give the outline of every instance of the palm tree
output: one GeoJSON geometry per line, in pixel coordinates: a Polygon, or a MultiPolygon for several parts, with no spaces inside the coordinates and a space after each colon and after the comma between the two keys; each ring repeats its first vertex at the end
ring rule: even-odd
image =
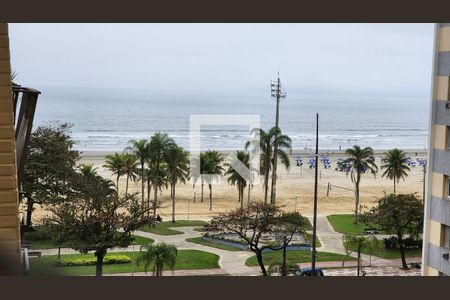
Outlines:
{"type": "Polygon", "coordinates": [[[87,178],[98,178],[99,176],[97,170],[99,169],[92,164],[81,164],[79,167],[81,174],[87,178]]]}
{"type": "Polygon", "coordinates": [[[149,158],[151,162],[153,170],[150,174],[153,176],[154,196],[153,202],[154,208],[154,217],[156,217],[157,200],[157,196],[158,188],[162,186],[162,182],[166,180],[166,171],[161,170],[161,166],[164,162],[164,156],[168,149],[176,145],[173,139],[166,134],[165,133],[157,132],[151,138],[148,146],[149,150],[149,158]]]}
{"type": "Polygon", "coordinates": [[[119,193],[119,178],[125,174],[124,169],[124,156],[121,154],[116,152],[114,155],[108,155],[104,158],[106,158],[105,163],[103,167],[111,171],[113,175],[116,175],[116,181],[117,193],[119,193]]]}
{"type": "Polygon", "coordinates": [[[166,161],[169,180],[171,188],[172,208],[172,222],[175,222],[175,187],[178,182],[186,183],[188,179],[189,175],[189,156],[188,152],[181,147],[174,145],[167,150],[164,154],[164,160],[166,161]]]}
{"type": "MultiPolygon", "coordinates": [[[[273,127],[267,132],[260,128],[256,128],[252,129],[251,134],[260,138],[259,139],[259,144],[255,144],[258,138],[256,138],[252,141],[248,141],[245,146],[246,150],[252,145],[254,149],[253,150],[259,149],[261,157],[260,162],[261,173],[264,175],[264,201],[267,205],[269,181],[269,174],[273,164],[273,150],[276,145],[277,147],[277,157],[286,168],[289,168],[290,163],[287,151],[291,152],[291,139],[287,135],[283,135],[278,127],[273,127]]],[[[272,173],[272,189],[271,196],[273,193],[275,183],[273,178],[277,175],[272,173]]],[[[271,204],[275,203],[274,197],[271,197],[271,204]]]]}
{"type": "Polygon", "coordinates": [[[166,163],[162,162],[164,163],[160,163],[160,165],[158,169],[153,163],[149,167],[148,174],[150,177],[151,184],[153,187],[153,191],[154,191],[152,204],[153,208],[153,216],[155,219],[157,215],[156,213],[159,206],[158,198],[157,195],[158,191],[162,191],[163,187],[167,188],[168,186],[168,172],[166,163]]]}
{"type": "Polygon", "coordinates": [[[205,157],[205,172],[207,175],[206,180],[208,184],[210,195],[209,194],[210,202],[210,210],[212,210],[212,181],[223,174],[224,170],[224,169],[221,164],[222,164],[223,160],[222,155],[218,152],[213,150],[209,150],[205,152],[206,159],[205,157]]]}
{"type": "Polygon", "coordinates": [[[130,180],[135,181],[137,177],[138,171],[138,164],[137,160],[135,156],[130,154],[126,154],[123,156],[124,162],[124,174],[126,174],[126,184],[125,195],[129,194],[128,193],[128,185],[130,180]]]}
{"type": "Polygon", "coordinates": [[[368,147],[362,148],[354,144],[353,148],[348,148],[345,152],[348,157],[343,163],[350,165],[351,180],[355,185],[355,199],[356,197],[355,206],[355,215],[358,215],[360,199],[359,196],[359,188],[362,174],[369,170],[375,175],[378,168],[375,162],[374,153],[372,148],[368,147]]]}
{"type": "Polygon", "coordinates": [[[144,264],[144,271],[147,273],[149,266],[152,265],[153,275],[158,276],[162,276],[164,265],[166,265],[172,270],[174,269],[178,252],[176,247],[172,245],[168,245],[164,243],[160,243],[155,245],[149,243],[149,244],[141,246],[141,254],[139,258],[138,256],[137,262],[139,265],[142,261],[144,264]],[[146,250],[145,252],[142,252],[142,248],[146,250]]]}
{"type": "MultiPolygon", "coordinates": [[[[238,193],[239,201],[241,205],[241,209],[243,209],[244,190],[247,185],[247,180],[239,174],[237,170],[236,170],[232,167],[231,163],[225,163],[225,164],[228,168],[224,175],[228,175],[229,176],[227,180],[231,185],[236,185],[238,189],[238,193]]],[[[247,169],[250,169],[250,156],[248,152],[238,150],[236,153],[235,159],[240,161],[247,169]]]]}
{"type": "Polygon", "coordinates": [[[149,147],[148,142],[145,138],[140,140],[130,140],[129,142],[129,146],[125,148],[125,152],[128,152],[133,155],[138,159],[140,164],[141,178],[141,204],[143,208],[144,206],[144,181],[143,181],[145,169],[144,167],[145,163],[149,156],[149,147]]]}
{"type": "Polygon", "coordinates": [[[405,180],[408,175],[407,171],[411,171],[407,164],[408,159],[405,152],[396,148],[395,148],[385,153],[385,163],[381,167],[381,169],[385,169],[381,177],[386,177],[391,180],[393,180],[394,186],[394,195],[396,192],[396,183],[398,184],[401,179],[405,180]]]}
{"type": "Polygon", "coordinates": [[[201,152],[199,156],[197,157],[193,157],[192,160],[194,161],[198,161],[200,162],[196,163],[193,164],[195,169],[191,170],[192,175],[193,173],[194,188],[196,183],[199,178],[201,179],[201,203],[203,203],[204,187],[204,176],[201,175],[206,173],[207,160],[208,158],[205,152],[201,152]],[[200,169],[196,171],[196,169],[199,165],[200,169]]]}

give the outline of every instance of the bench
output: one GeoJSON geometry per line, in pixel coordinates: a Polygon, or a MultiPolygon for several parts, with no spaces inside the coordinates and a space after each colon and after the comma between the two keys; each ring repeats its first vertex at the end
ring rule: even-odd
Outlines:
{"type": "Polygon", "coordinates": [[[375,228],[367,227],[369,228],[365,228],[364,231],[365,234],[377,234],[378,232],[379,231],[375,228]]]}
{"type": "Polygon", "coordinates": [[[42,252],[37,250],[32,250],[28,249],[28,257],[36,257],[41,258],[42,254],[42,252]]]}

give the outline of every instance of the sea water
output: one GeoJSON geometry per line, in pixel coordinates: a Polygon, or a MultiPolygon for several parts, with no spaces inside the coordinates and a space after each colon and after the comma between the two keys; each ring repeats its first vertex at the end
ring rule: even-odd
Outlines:
{"type": "MultiPolygon", "coordinates": [[[[260,116],[262,129],[267,129],[274,125],[276,103],[267,90],[249,93],[241,92],[167,91],[155,91],[147,89],[60,87],[42,87],[35,117],[35,126],[55,121],[73,123],[72,134],[77,143],[76,148],[83,151],[121,151],[131,139],[148,138],[157,131],[168,133],[180,145],[189,149],[190,126],[189,121],[190,115],[199,114],[227,114],[236,115],[255,114],[260,116]]],[[[376,149],[398,148],[424,150],[427,146],[429,107],[429,99],[425,97],[410,97],[392,96],[304,94],[289,94],[280,102],[280,127],[283,133],[291,136],[293,149],[314,148],[316,112],[320,114],[319,139],[321,149],[332,150],[344,149],[353,145],[370,146],[376,149]]],[[[242,125],[210,126],[206,125],[201,127],[201,149],[229,150],[242,149],[249,138],[249,127],[242,125]]]]}

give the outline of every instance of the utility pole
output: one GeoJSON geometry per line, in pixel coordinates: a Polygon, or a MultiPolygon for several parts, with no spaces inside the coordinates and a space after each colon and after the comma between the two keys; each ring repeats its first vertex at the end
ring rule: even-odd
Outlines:
{"type": "Polygon", "coordinates": [[[423,203],[425,203],[425,196],[426,180],[427,166],[426,162],[424,165],[423,163],[423,203]]]}
{"type": "MultiPolygon", "coordinates": [[[[276,100],[276,110],[275,127],[279,129],[279,109],[280,101],[286,97],[286,93],[282,91],[280,78],[279,75],[279,71],[278,73],[278,77],[276,82],[271,82],[271,97],[275,98],[276,100]]],[[[271,204],[275,204],[276,192],[276,182],[277,178],[276,174],[277,170],[277,146],[275,143],[274,147],[273,156],[272,182],[271,187],[271,204]]]]}
{"type": "Polygon", "coordinates": [[[316,117],[316,134],[315,157],[315,174],[314,193],[314,197],[313,220],[313,225],[312,248],[312,276],[316,276],[316,237],[317,215],[317,204],[318,182],[318,159],[319,155],[318,146],[318,142],[319,120],[319,115],[317,112],[316,117]]]}

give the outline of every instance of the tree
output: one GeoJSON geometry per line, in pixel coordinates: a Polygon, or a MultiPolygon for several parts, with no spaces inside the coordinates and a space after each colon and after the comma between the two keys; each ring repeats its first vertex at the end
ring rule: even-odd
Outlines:
{"type": "Polygon", "coordinates": [[[166,163],[161,163],[158,169],[155,164],[151,164],[149,167],[149,174],[152,187],[153,185],[154,195],[153,199],[151,203],[153,213],[153,217],[157,218],[156,217],[157,209],[161,207],[163,200],[158,198],[157,195],[158,192],[161,192],[163,187],[168,188],[168,171],[166,163]]]}
{"type": "Polygon", "coordinates": [[[167,179],[163,179],[163,175],[166,176],[165,170],[161,170],[161,165],[165,162],[164,159],[165,154],[168,150],[170,148],[176,145],[173,139],[164,133],[158,132],[151,137],[148,147],[149,151],[149,157],[151,166],[148,167],[152,168],[151,176],[153,176],[152,180],[154,188],[154,197],[153,201],[154,209],[154,215],[156,218],[156,209],[158,201],[157,193],[158,191],[158,186],[160,187],[162,182],[167,179]]]}
{"type": "Polygon", "coordinates": [[[213,150],[209,150],[205,152],[206,159],[205,162],[205,171],[207,175],[206,180],[207,184],[208,182],[209,192],[210,205],[209,209],[212,210],[212,184],[213,180],[222,175],[224,171],[224,169],[222,166],[223,159],[221,154],[218,152],[213,150]]]}
{"type": "Polygon", "coordinates": [[[141,255],[138,257],[137,262],[139,264],[143,262],[145,272],[147,273],[149,266],[152,265],[153,275],[158,276],[162,276],[164,265],[167,265],[172,271],[174,268],[176,263],[176,259],[178,251],[176,247],[172,245],[168,245],[164,243],[161,243],[154,245],[150,243],[149,244],[141,246],[141,255]],[[147,250],[142,253],[142,249],[147,250]]]}
{"type": "Polygon", "coordinates": [[[408,268],[405,257],[405,250],[404,235],[407,234],[417,238],[423,229],[423,219],[424,209],[422,201],[413,194],[389,194],[379,199],[376,206],[369,211],[363,214],[358,218],[366,224],[373,223],[377,224],[380,228],[388,234],[393,234],[396,236],[402,261],[402,265],[404,269],[408,268]]]}
{"type": "Polygon", "coordinates": [[[405,152],[396,148],[390,150],[385,154],[386,158],[385,156],[386,161],[380,168],[385,170],[382,175],[382,177],[386,177],[391,180],[393,180],[394,186],[394,195],[396,192],[396,183],[398,184],[401,179],[405,180],[405,178],[409,174],[406,172],[411,171],[407,164],[408,159],[405,152]]]}
{"type": "Polygon", "coordinates": [[[34,204],[52,204],[62,202],[72,191],[72,179],[75,175],[75,169],[80,157],[79,151],[73,149],[75,142],[71,136],[71,124],[57,122],[44,126],[40,126],[31,134],[26,163],[25,162],[22,184],[22,189],[27,200],[27,226],[32,227],[32,215],[34,208],[34,204]]]}
{"type": "Polygon", "coordinates": [[[342,264],[344,266],[345,259],[351,255],[355,250],[357,253],[357,276],[361,275],[360,274],[361,267],[361,254],[362,250],[365,250],[369,256],[369,267],[371,264],[371,260],[372,256],[376,251],[384,248],[383,242],[379,240],[374,236],[367,237],[368,238],[351,234],[343,235],[343,243],[346,253],[343,259],[342,264]]]}
{"type": "MultiPolygon", "coordinates": [[[[228,168],[224,175],[229,176],[227,180],[231,185],[236,185],[238,190],[238,196],[241,207],[243,209],[244,190],[247,185],[247,179],[241,176],[238,171],[233,168],[232,165],[238,162],[243,164],[249,171],[250,167],[250,156],[248,152],[242,151],[236,151],[235,159],[234,163],[224,163],[228,168]]],[[[249,176],[251,174],[246,174],[249,176]]],[[[239,170],[242,171],[244,170],[239,170]]]]}
{"type": "Polygon", "coordinates": [[[139,173],[137,160],[135,156],[128,154],[124,154],[124,172],[126,176],[126,182],[125,195],[129,194],[128,193],[128,185],[130,180],[135,181],[136,181],[137,177],[138,172],[139,173]]]}
{"type": "Polygon", "coordinates": [[[211,225],[216,226],[221,230],[237,234],[243,242],[244,241],[248,246],[250,250],[255,253],[259,265],[264,276],[267,276],[267,272],[263,262],[262,252],[266,249],[271,247],[269,246],[260,244],[261,238],[264,234],[268,234],[272,232],[276,225],[275,219],[280,213],[279,207],[270,204],[258,203],[252,203],[248,208],[240,209],[241,208],[225,213],[223,213],[215,217],[211,221],[211,225]]]}
{"type": "Polygon", "coordinates": [[[191,158],[194,163],[194,167],[191,171],[192,175],[193,173],[194,188],[196,183],[199,178],[201,179],[201,203],[203,203],[204,195],[204,176],[202,176],[202,174],[206,174],[207,163],[207,159],[208,159],[207,155],[205,152],[201,152],[198,157],[195,157],[191,158]],[[196,168],[199,166],[199,167],[198,171],[196,168]]]}
{"type": "Polygon", "coordinates": [[[145,170],[144,166],[146,161],[149,157],[149,144],[147,140],[143,139],[139,140],[130,140],[129,142],[129,146],[125,148],[125,152],[129,153],[135,156],[139,161],[141,168],[140,167],[141,183],[141,201],[142,209],[144,206],[144,174],[145,170]]]}
{"type": "MultiPolygon", "coordinates": [[[[251,134],[255,137],[252,141],[247,141],[245,148],[248,149],[253,146],[253,151],[259,149],[260,153],[260,170],[264,177],[264,202],[267,203],[270,171],[273,165],[273,150],[276,145],[277,149],[277,157],[286,168],[289,168],[290,164],[288,155],[286,151],[291,151],[291,140],[287,135],[283,135],[278,127],[273,127],[267,132],[260,128],[255,128],[251,130],[251,134]],[[260,143],[257,143],[258,139],[260,143]]],[[[275,200],[271,198],[271,203],[274,204],[275,200]]],[[[272,178],[276,177],[276,174],[272,174],[272,178]]],[[[274,182],[272,179],[272,190],[274,182]]]]}
{"type": "Polygon", "coordinates": [[[53,232],[60,232],[64,237],[64,244],[83,253],[87,253],[93,250],[97,259],[96,266],[96,276],[102,276],[103,259],[106,254],[108,249],[118,247],[126,247],[130,245],[133,240],[131,233],[144,223],[144,212],[138,208],[135,195],[125,195],[125,197],[117,198],[117,193],[112,182],[101,177],[87,174],[80,172],[74,180],[74,184],[77,188],[77,192],[68,197],[65,201],[55,205],[50,208],[51,214],[45,222],[53,228],[53,232]]]}
{"type": "Polygon", "coordinates": [[[373,149],[369,147],[364,148],[354,145],[353,148],[349,148],[344,152],[349,156],[343,163],[350,165],[350,169],[351,179],[355,186],[355,215],[357,216],[359,211],[360,201],[360,190],[359,190],[361,179],[362,174],[369,170],[375,175],[375,174],[378,169],[377,165],[376,165],[374,156],[373,149]]]}
{"type": "Polygon", "coordinates": [[[79,170],[81,173],[83,175],[88,178],[97,179],[95,178],[101,177],[98,173],[98,168],[96,167],[92,164],[80,164],[79,166],[79,170]]]}
{"type": "Polygon", "coordinates": [[[357,251],[357,276],[360,276],[361,264],[361,251],[365,248],[367,244],[367,240],[365,237],[353,235],[352,234],[348,234],[343,236],[343,243],[346,253],[346,254],[343,259],[342,264],[344,265],[345,258],[349,256],[353,251],[357,251]]]}
{"type": "Polygon", "coordinates": [[[125,168],[124,157],[125,156],[120,153],[115,152],[114,155],[107,155],[105,158],[105,164],[102,166],[112,172],[113,175],[116,175],[116,188],[118,195],[119,193],[119,178],[125,174],[125,168]]]}
{"type": "Polygon", "coordinates": [[[176,196],[175,198],[176,184],[179,182],[185,183],[188,179],[189,175],[189,156],[188,152],[181,147],[174,145],[167,150],[164,155],[164,159],[167,165],[167,171],[171,188],[172,208],[172,222],[175,222],[175,210],[176,196]]]}
{"type": "Polygon", "coordinates": [[[288,246],[291,242],[294,236],[299,234],[304,233],[309,224],[306,221],[299,212],[282,212],[281,215],[275,218],[275,225],[272,231],[276,241],[277,245],[273,246],[271,250],[282,250],[281,275],[287,277],[286,251],[288,246]]]}

